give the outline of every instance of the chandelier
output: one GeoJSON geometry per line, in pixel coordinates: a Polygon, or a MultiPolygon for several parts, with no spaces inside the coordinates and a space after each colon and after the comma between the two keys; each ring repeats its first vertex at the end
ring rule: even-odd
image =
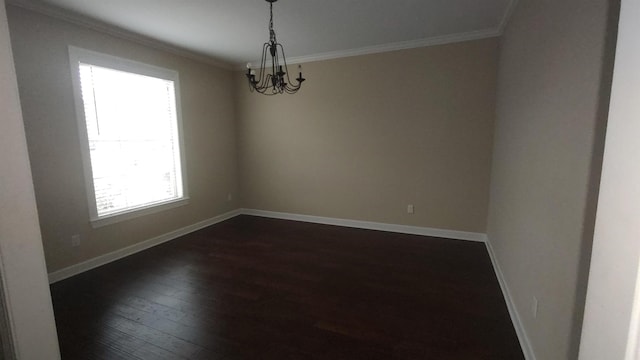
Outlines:
{"type": "Polygon", "coordinates": [[[292,84],[289,77],[284,50],[282,45],[277,42],[275,32],[273,28],[273,3],[278,0],[266,0],[270,5],[269,41],[264,43],[260,68],[256,77],[256,70],[251,68],[251,64],[247,63],[247,71],[246,75],[250,86],[250,90],[266,95],[273,95],[286,93],[291,94],[295,93],[300,89],[301,85],[305,80],[302,76],[301,66],[298,66],[299,70],[299,74],[297,78],[297,84],[292,84]],[[270,58],[270,63],[267,59],[268,55],[270,58]]]}

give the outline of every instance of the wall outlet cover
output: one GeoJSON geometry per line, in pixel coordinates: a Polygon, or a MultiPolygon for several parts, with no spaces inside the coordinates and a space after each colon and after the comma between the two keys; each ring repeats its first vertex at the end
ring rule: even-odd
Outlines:
{"type": "Polygon", "coordinates": [[[71,236],[71,246],[74,247],[80,246],[81,240],[80,235],[78,234],[71,236]]]}

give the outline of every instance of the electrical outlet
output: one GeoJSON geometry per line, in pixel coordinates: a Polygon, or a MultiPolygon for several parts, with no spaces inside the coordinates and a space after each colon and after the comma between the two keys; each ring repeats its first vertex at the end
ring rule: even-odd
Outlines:
{"type": "Polygon", "coordinates": [[[538,300],[534,295],[532,303],[532,309],[531,307],[532,313],[532,315],[534,319],[537,318],[538,308],[538,300]]]}
{"type": "Polygon", "coordinates": [[[410,204],[407,207],[407,213],[410,214],[414,214],[414,205],[410,204]]]}
{"type": "Polygon", "coordinates": [[[79,234],[76,234],[71,236],[71,246],[74,247],[80,246],[81,240],[81,238],[79,234]]]}
{"type": "Polygon", "coordinates": [[[227,201],[232,201],[233,197],[232,198],[232,193],[228,193],[227,196],[227,201]]]}

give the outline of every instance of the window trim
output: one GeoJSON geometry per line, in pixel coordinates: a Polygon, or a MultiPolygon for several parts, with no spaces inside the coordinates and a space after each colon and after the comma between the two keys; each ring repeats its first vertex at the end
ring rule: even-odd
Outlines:
{"type": "Polygon", "coordinates": [[[188,204],[189,199],[183,128],[179,75],[177,71],[163,68],[136,61],[97,52],[69,45],[69,56],[76,116],[85,182],[85,187],[89,209],[89,220],[93,228],[99,227],[167,210],[188,204]],[[180,168],[182,180],[182,197],[155,203],[98,217],[87,129],[80,79],[79,63],[81,62],[130,73],[143,75],[173,81],[176,100],[177,137],[180,154],[180,168]]]}

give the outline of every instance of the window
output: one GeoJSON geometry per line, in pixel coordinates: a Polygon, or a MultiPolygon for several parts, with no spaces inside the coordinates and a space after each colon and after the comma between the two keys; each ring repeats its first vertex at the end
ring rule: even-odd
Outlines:
{"type": "Polygon", "coordinates": [[[91,220],[95,227],[185,204],[187,199],[180,122],[179,84],[177,72],[70,46],[70,58],[88,196],[91,220]]]}

